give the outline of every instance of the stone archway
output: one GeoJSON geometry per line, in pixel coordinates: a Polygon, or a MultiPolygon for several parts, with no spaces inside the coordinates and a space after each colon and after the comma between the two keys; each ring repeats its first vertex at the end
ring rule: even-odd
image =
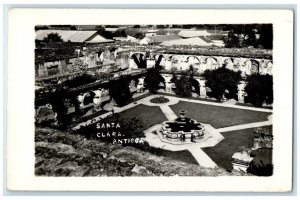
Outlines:
{"type": "Polygon", "coordinates": [[[251,63],[251,74],[260,73],[260,69],[258,68],[260,68],[260,64],[259,61],[252,59],[250,59],[251,63]]]}
{"type": "Polygon", "coordinates": [[[138,68],[145,68],[143,69],[147,68],[147,59],[145,53],[137,52],[138,53],[133,53],[130,58],[132,59],[137,67],[138,68]]]}
{"type": "Polygon", "coordinates": [[[193,70],[200,71],[200,63],[201,63],[200,59],[196,56],[188,56],[186,59],[186,61],[189,67],[191,66],[195,69],[193,70]]]}
{"type": "Polygon", "coordinates": [[[192,88],[193,87],[196,94],[199,95],[200,95],[200,86],[199,82],[195,79],[193,79],[191,80],[192,84],[192,88]]]}
{"type": "Polygon", "coordinates": [[[154,54],[155,66],[156,68],[161,66],[162,67],[166,66],[165,65],[166,60],[164,56],[165,55],[159,54],[155,55],[154,54]]]}
{"type": "Polygon", "coordinates": [[[212,70],[216,69],[220,67],[220,63],[219,63],[217,58],[210,56],[206,58],[205,57],[205,61],[204,59],[206,65],[206,69],[211,70],[212,70]]]}

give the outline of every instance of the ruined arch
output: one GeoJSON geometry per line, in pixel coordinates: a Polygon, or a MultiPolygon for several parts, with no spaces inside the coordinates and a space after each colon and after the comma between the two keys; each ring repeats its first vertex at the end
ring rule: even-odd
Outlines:
{"type": "Polygon", "coordinates": [[[133,53],[130,57],[132,60],[133,58],[135,65],[136,63],[137,68],[147,68],[147,61],[145,53],[144,53],[136,52],[138,53],[133,53]]]}
{"type": "Polygon", "coordinates": [[[251,74],[258,73],[259,73],[260,69],[260,65],[259,61],[252,59],[250,59],[251,63],[251,74]]]}
{"type": "Polygon", "coordinates": [[[196,94],[200,95],[200,86],[199,82],[195,79],[193,79],[191,80],[192,86],[194,89],[196,94]]]}
{"type": "Polygon", "coordinates": [[[208,69],[213,70],[220,67],[220,63],[219,63],[217,58],[210,56],[208,57],[206,57],[204,61],[205,61],[206,67],[208,69]]]}

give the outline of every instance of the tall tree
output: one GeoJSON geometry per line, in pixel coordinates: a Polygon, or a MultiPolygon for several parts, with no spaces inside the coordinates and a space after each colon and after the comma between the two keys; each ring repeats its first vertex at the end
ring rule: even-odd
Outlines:
{"type": "Polygon", "coordinates": [[[110,96],[114,99],[117,104],[117,105],[122,106],[127,104],[128,102],[132,97],[129,86],[130,80],[128,76],[125,76],[123,75],[118,78],[120,79],[110,81],[109,92],[110,96]]]}
{"type": "Polygon", "coordinates": [[[159,85],[161,82],[164,83],[164,78],[160,75],[159,70],[157,67],[153,67],[155,68],[150,68],[147,73],[145,79],[145,83],[146,83],[148,88],[151,93],[157,93],[158,88],[159,90],[159,85]]]}
{"type": "Polygon", "coordinates": [[[223,67],[217,69],[212,71],[206,70],[203,75],[207,81],[206,84],[211,90],[211,94],[210,95],[218,100],[221,100],[227,89],[228,93],[227,94],[227,98],[236,98],[237,89],[237,85],[241,79],[241,74],[240,72],[236,72],[228,69],[223,66],[223,67]]]}
{"type": "Polygon", "coordinates": [[[191,97],[192,95],[192,83],[191,76],[190,76],[186,74],[182,74],[179,79],[175,78],[177,77],[173,75],[173,80],[175,83],[175,87],[176,85],[175,91],[176,95],[180,96],[181,97],[191,97]]]}
{"type": "Polygon", "coordinates": [[[44,39],[43,37],[43,41],[48,42],[63,42],[63,40],[61,36],[57,33],[49,33],[44,39]]]}
{"type": "Polygon", "coordinates": [[[268,49],[272,49],[273,47],[273,28],[272,24],[263,24],[261,28],[259,34],[260,32],[259,44],[264,48],[268,49]]]}
{"type": "Polygon", "coordinates": [[[273,77],[269,75],[266,75],[254,74],[248,77],[247,78],[247,84],[245,87],[245,91],[247,94],[245,101],[254,105],[254,106],[261,107],[264,102],[269,104],[273,103],[273,77]]]}

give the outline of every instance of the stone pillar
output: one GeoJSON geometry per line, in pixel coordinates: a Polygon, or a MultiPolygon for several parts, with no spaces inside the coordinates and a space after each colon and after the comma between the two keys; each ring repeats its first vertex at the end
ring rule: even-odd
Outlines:
{"type": "Polygon", "coordinates": [[[103,53],[103,63],[106,64],[110,63],[111,61],[111,54],[109,50],[107,48],[103,53]]]}
{"type": "Polygon", "coordinates": [[[137,87],[136,89],[136,84],[135,80],[131,80],[129,85],[130,91],[131,92],[132,92],[136,91],[137,87]]]}
{"type": "Polygon", "coordinates": [[[101,88],[98,90],[92,91],[96,94],[95,95],[93,99],[94,107],[95,109],[99,109],[101,105],[102,101],[102,94],[104,90],[105,89],[101,88]]]}
{"type": "Polygon", "coordinates": [[[243,81],[242,81],[238,84],[237,88],[238,86],[238,94],[237,92],[238,98],[238,102],[243,103],[244,103],[244,99],[245,93],[244,89],[246,85],[247,84],[243,81]]]}
{"type": "Polygon", "coordinates": [[[144,92],[144,81],[145,77],[141,77],[143,78],[139,78],[138,81],[139,81],[137,85],[137,92],[144,92]]]}
{"type": "Polygon", "coordinates": [[[171,81],[172,77],[167,76],[163,76],[163,77],[165,81],[165,90],[166,92],[170,92],[171,94],[172,90],[172,82],[171,81]]]}
{"type": "Polygon", "coordinates": [[[270,60],[267,64],[267,67],[266,74],[273,75],[272,71],[273,65],[271,61],[270,60]]]}
{"type": "Polygon", "coordinates": [[[153,68],[155,65],[155,60],[153,59],[148,59],[147,62],[147,68],[153,68]]]}
{"type": "Polygon", "coordinates": [[[200,97],[202,98],[206,98],[207,97],[205,84],[206,80],[200,80],[202,79],[196,81],[200,82],[199,83],[200,87],[200,97]]]}
{"type": "Polygon", "coordinates": [[[59,74],[63,74],[63,68],[61,62],[62,61],[58,61],[58,66],[59,74]]]}

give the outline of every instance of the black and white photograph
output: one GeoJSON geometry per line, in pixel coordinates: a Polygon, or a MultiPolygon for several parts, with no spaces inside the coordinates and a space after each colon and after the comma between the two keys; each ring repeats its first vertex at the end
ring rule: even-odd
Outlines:
{"type": "Polygon", "coordinates": [[[150,24],[136,24],[134,25],[39,25],[35,27],[35,158],[35,176],[42,176],[248,176],[272,176],[273,171],[272,152],[273,145],[272,120],[273,86],[272,68],[273,28],[272,24],[150,24]]]}
{"type": "MultiPolygon", "coordinates": [[[[40,14],[40,20],[36,20],[29,28],[31,53],[27,59],[31,62],[21,67],[31,68],[33,77],[24,77],[28,82],[24,86],[32,91],[17,89],[26,98],[30,96],[29,102],[32,108],[28,108],[23,123],[28,120],[24,128],[30,128],[32,136],[26,138],[32,148],[26,148],[30,155],[30,164],[24,166],[32,179],[40,181],[33,184],[33,188],[50,189],[56,187],[88,190],[89,178],[94,181],[100,180],[103,185],[109,179],[107,186],[116,183],[118,187],[110,186],[109,190],[135,190],[178,190],[180,180],[196,180],[210,189],[199,188],[192,182],[184,181],[182,191],[230,191],[266,191],[289,191],[291,164],[292,132],[289,123],[277,119],[289,120],[281,109],[291,112],[291,103],[285,100],[285,107],[281,107],[284,98],[290,98],[290,89],[282,90],[283,85],[277,83],[290,83],[290,75],[281,73],[284,67],[289,74],[292,67],[292,59],[284,60],[286,66],[279,66],[283,61],[279,56],[286,56],[277,45],[280,40],[288,46],[292,40],[289,34],[285,34],[283,30],[290,30],[289,20],[267,20],[269,16],[277,11],[236,12],[222,11],[169,11],[167,19],[161,21],[157,19],[166,16],[165,10],[147,11],[130,10],[127,12],[120,10],[109,11],[97,10],[92,14],[83,13],[84,19],[64,20],[71,16],[78,16],[77,11],[71,12],[59,10],[57,16],[40,14]],[[144,184],[149,181],[164,181],[152,188],[146,188],[144,184]],[[187,17],[183,19],[168,19],[177,14],[187,17]],[[217,188],[205,184],[212,180],[216,181],[217,188]],[[64,183],[69,181],[78,181],[76,187],[64,183]],[[283,176],[282,172],[286,173],[286,179],[282,179],[282,188],[278,180],[283,176]],[[60,13],[65,13],[65,19],[57,20],[60,13]],[[47,180],[57,183],[47,186],[47,180]],[[98,16],[108,16],[105,20],[98,16]],[[44,16],[50,16],[47,22],[44,16]],[[158,18],[152,20],[151,15],[158,18]],[[207,15],[207,19],[200,18],[207,15]]],[[[23,184],[15,184],[12,177],[10,184],[20,188],[31,189],[23,184]]],[[[278,15],[290,19],[291,13],[278,11],[278,15]]],[[[23,130],[19,125],[10,123],[11,130],[23,130]]],[[[15,154],[8,163],[12,166],[16,166],[15,158],[15,154]]],[[[20,173],[14,174],[13,167],[9,167],[11,177],[20,173]]],[[[20,72],[14,73],[12,77],[23,77],[20,72]]],[[[11,63],[20,63],[16,55],[11,63]]],[[[10,142],[18,134],[13,134],[8,138],[10,142]]],[[[11,32],[18,30],[18,26],[12,26],[11,32]]],[[[11,145],[10,153],[18,152],[11,145]]],[[[18,139],[18,146],[22,147],[22,140],[18,139]]],[[[15,78],[13,84],[22,83],[15,78]]],[[[94,190],[103,190],[95,185],[94,190]]],[[[19,45],[16,39],[11,42],[19,45]]],[[[19,51],[27,53],[25,48],[19,51]]],[[[27,159],[20,156],[21,161],[27,159]]]]}

